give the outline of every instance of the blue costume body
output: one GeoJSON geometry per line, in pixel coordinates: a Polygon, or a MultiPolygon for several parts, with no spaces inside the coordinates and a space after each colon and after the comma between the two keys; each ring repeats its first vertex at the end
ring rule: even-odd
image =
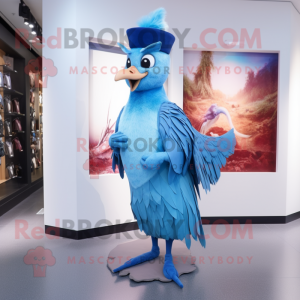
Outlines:
{"type": "Polygon", "coordinates": [[[165,257],[164,273],[167,278],[172,279],[181,287],[183,287],[172,261],[171,248],[174,239],[185,240],[187,247],[191,247],[191,236],[205,247],[205,241],[196,193],[200,196],[198,185],[201,183],[204,190],[210,190],[210,185],[216,183],[220,177],[220,168],[226,164],[226,158],[234,153],[235,139],[233,129],[220,137],[211,137],[203,135],[195,130],[182,110],[175,104],[169,101],[164,91],[163,84],[167,78],[169,72],[164,72],[169,65],[169,55],[174,39],[170,33],[158,29],[163,21],[164,9],[159,9],[143,19],[142,26],[128,30],[130,50],[121,45],[122,50],[127,53],[127,65],[124,72],[116,75],[116,80],[125,79],[131,90],[129,100],[121,112],[116,123],[116,129],[109,142],[113,150],[112,157],[113,161],[112,166],[114,170],[117,164],[122,179],[125,171],[129,181],[131,194],[131,208],[140,229],[152,237],[153,246],[151,251],[131,260],[114,271],[118,271],[159,256],[159,249],[157,243],[157,238],[161,238],[166,240],[167,253],[165,257]],[[147,37],[140,40],[142,27],[144,37],[146,32],[155,33],[148,42],[147,37]],[[161,71],[155,72],[155,67],[161,71]]]}

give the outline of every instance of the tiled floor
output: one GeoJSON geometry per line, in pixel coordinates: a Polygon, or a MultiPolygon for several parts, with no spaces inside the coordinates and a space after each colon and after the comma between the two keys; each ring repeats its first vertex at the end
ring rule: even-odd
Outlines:
{"type": "MultiPolygon", "coordinates": [[[[235,229],[231,226],[227,228],[228,238],[218,238],[217,234],[221,235],[225,234],[224,224],[215,229],[205,225],[205,233],[209,235],[206,249],[201,248],[199,243],[193,242],[191,247],[192,255],[196,257],[197,270],[193,273],[180,276],[185,287],[181,290],[173,283],[163,283],[157,282],[137,283],[132,281],[127,277],[121,278],[111,273],[104,262],[110,250],[120,243],[129,241],[123,234],[77,241],[59,238],[51,240],[42,234],[40,239],[34,238],[31,233],[32,229],[39,227],[43,228],[43,215],[35,215],[43,206],[43,191],[40,189],[12,210],[0,218],[0,299],[41,299],[45,300],[62,299],[82,299],[86,300],[101,299],[175,299],[248,300],[300,300],[300,219],[285,225],[252,225],[253,238],[249,238],[249,230],[243,239],[239,234],[234,238],[235,229]],[[35,249],[38,245],[51,250],[57,262],[52,266],[47,266],[45,277],[34,277],[33,265],[25,265],[23,260],[28,250],[35,249]],[[28,226],[27,237],[16,235],[16,225],[19,221],[28,226]]],[[[132,230],[128,235],[133,239],[137,238],[136,232],[132,230]]]]}

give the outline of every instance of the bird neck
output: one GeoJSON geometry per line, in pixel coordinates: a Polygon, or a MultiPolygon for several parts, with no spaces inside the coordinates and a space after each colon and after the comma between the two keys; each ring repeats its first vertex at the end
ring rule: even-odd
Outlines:
{"type": "Polygon", "coordinates": [[[152,106],[159,105],[164,102],[169,100],[168,99],[164,90],[163,86],[157,88],[143,91],[135,91],[130,93],[130,95],[128,103],[129,105],[142,106],[152,106]]]}

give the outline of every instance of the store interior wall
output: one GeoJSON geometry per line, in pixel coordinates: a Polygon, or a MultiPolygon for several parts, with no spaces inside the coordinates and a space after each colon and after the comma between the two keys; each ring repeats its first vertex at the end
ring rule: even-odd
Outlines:
{"type": "MultiPolygon", "coordinates": [[[[134,1],[118,2],[118,8],[114,2],[87,1],[62,1],[55,0],[51,2],[43,0],[43,26],[45,38],[57,34],[57,27],[77,29],[77,38],[81,28],[90,28],[97,34],[102,28],[111,28],[118,33],[120,28],[125,29],[136,26],[136,22],[140,17],[161,6],[165,7],[167,14],[167,21],[170,28],[177,28],[181,33],[186,28],[191,28],[184,42],[184,47],[190,47],[196,42],[200,48],[199,35],[205,28],[216,28],[218,33],[225,28],[232,28],[240,35],[241,28],[247,28],[250,35],[256,27],[261,31],[262,48],[258,50],[256,42],[251,50],[246,44],[245,51],[279,52],[279,86],[278,109],[277,150],[277,171],[273,173],[223,173],[220,181],[207,196],[201,189],[200,211],[203,216],[282,216],[299,211],[299,186],[297,176],[300,163],[296,150],[289,146],[298,145],[296,139],[292,140],[299,128],[295,110],[299,106],[296,102],[299,92],[296,80],[300,68],[293,64],[299,61],[297,51],[291,47],[299,47],[299,39],[295,25],[299,23],[299,15],[290,3],[262,1],[245,1],[232,4],[221,2],[188,1],[180,2],[154,0],[146,4],[134,1]]],[[[55,219],[70,219],[74,221],[76,230],[85,228],[78,226],[78,220],[88,220],[91,227],[100,226],[98,221],[105,219],[114,224],[134,221],[130,206],[130,194],[127,179],[121,180],[118,175],[101,176],[97,179],[91,179],[84,165],[88,159],[88,152],[77,151],[76,138],[87,140],[86,148],[88,151],[89,123],[89,74],[80,74],[85,66],[89,71],[89,50],[87,44],[73,49],[55,49],[44,48],[44,56],[53,60],[58,70],[57,76],[50,79],[48,88],[44,90],[44,137],[45,219],[45,225],[55,225],[55,219]],[[70,75],[70,66],[79,68],[79,75],[70,75]]],[[[182,107],[183,97],[183,75],[179,73],[179,67],[183,65],[183,49],[179,49],[178,38],[171,52],[171,74],[168,81],[168,98],[182,107]]],[[[205,39],[209,43],[217,43],[219,51],[224,51],[218,46],[217,36],[211,34],[205,39]]],[[[111,39],[111,35],[107,34],[103,39],[111,39]]],[[[240,51],[237,47],[231,51],[240,51]]]]}
{"type": "MultiPolygon", "coordinates": [[[[74,222],[78,219],[77,213],[78,207],[77,203],[76,154],[76,78],[68,75],[69,65],[76,65],[76,51],[69,49],[51,49],[48,47],[44,47],[43,52],[43,56],[48,59],[52,59],[58,71],[56,76],[48,78],[47,87],[43,87],[44,107],[44,194],[45,224],[62,226],[62,220],[70,220],[74,222]],[[59,219],[59,223],[54,221],[59,219]]],[[[53,35],[57,36],[57,28],[76,28],[76,6],[71,3],[73,1],[54,1],[56,2],[43,1],[43,35],[46,40],[53,35]]]]}
{"type": "Polygon", "coordinates": [[[288,115],[288,130],[287,134],[288,138],[288,152],[287,156],[288,160],[287,167],[287,171],[286,208],[286,214],[288,215],[300,211],[300,187],[299,183],[300,173],[300,141],[299,137],[300,121],[299,115],[300,109],[300,86],[299,82],[300,76],[300,35],[299,37],[300,20],[299,13],[295,10],[291,10],[291,37],[290,60],[289,90],[288,115]]]}

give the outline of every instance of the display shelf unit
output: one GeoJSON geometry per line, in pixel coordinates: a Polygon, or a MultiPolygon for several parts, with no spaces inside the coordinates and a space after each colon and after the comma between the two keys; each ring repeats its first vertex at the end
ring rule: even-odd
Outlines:
{"type": "MultiPolygon", "coordinates": [[[[18,137],[21,143],[23,150],[22,152],[16,151],[13,159],[5,156],[1,158],[0,173],[0,216],[12,208],[38,189],[43,186],[42,169],[35,173],[36,177],[32,181],[31,172],[31,168],[30,129],[30,78],[26,68],[28,66],[39,57],[23,39],[6,23],[4,19],[0,15],[0,71],[4,74],[9,74],[11,78],[12,88],[0,87],[0,94],[3,96],[9,96],[11,99],[18,98],[21,114],[14,113],[9,115],[4,110],[0,108],[0,114],[4,123],[5,118],[11,121],[15,118],[19,118],[22,128],[22,132],[13,133],[8,139],[12,139],[18,137]],[[22,178],[7,179],[7,174],[6,165],[11,162],[20,162],[22,169],[22,178]],[[5,65],[4,55],[13,58],[13,63],[9,66],[5,65]],[[19,45],[15,42],[20,41],[19,45]]],[[[4,142],[6,133],[4,131],[0,137],[4,142]]]]}
{"type": "Polygon", "coordinates": [[[26,112],[27,108],[26,103],[26,88],[25,84],[27,75],[23,72],[26,64],[25,58],[20,55],[12,48],[7,45],[4,41],[0,39],[0,61],[3,61],[3,54],[12,57],[14,60],[14,64],[13,69],[1,63],[0,66],[0,71],[4,76],[9,75],[11,83],[11,88],[4,86],[0,86],[0,93],[3,99],[4,105],[0,112],[3,123],[8,120],[10,123],[11,134],[6,133],[6,126],[4,126],[1,138],[6,148],[6,144],[11,141],[14,155],[10,157],[7,148],[5,152],[5,156],[1,157],[0,174],[0,189],[5,187],[3,186],[8,180],[13,182],[15,181],[24,184],[28,183],[30,180],[27,173],[28,167],[27,155],[29,154],[26,136],[26,112]],[[22,177],[17,176],[10,178],[7,167],[11,165],[13,166],[15,174],[16,175],[16,170],[22,169],[22,177]],[[14,130],[13,123],[16,118],[20,121],[22,129],[21,131],[14,130]],[[20,113],[13,111],[13,99],[17,99],[19,102],[20,113]],[[16,150],[13,140],[17,137],[21,144],[23,151],[16,150]],[[11,102],[11,110],[9,111],[5,102],[7,97],[11,102]]]}

